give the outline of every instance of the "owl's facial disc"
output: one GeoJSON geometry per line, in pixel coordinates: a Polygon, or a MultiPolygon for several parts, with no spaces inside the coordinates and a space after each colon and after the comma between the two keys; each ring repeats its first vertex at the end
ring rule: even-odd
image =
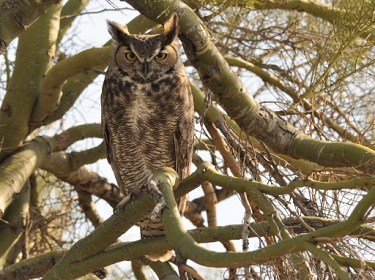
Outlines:
{"type": "Polygon", "coordinates": [[[174,46],[170,45],[164,46],[165,47],[159,45],[152,49],[148,44],[148,48],[138,46],[138,50],[136,43],[140,44],[140,42],[136,41],[128,45],[129,46],[122,45],[117,48],[115,55],[115,62],[121,71],[122,75],[132,77],[139,82],[144,82],[149,83],[158,80],[175,65],[178,58],[177,52],[174,46]]]}

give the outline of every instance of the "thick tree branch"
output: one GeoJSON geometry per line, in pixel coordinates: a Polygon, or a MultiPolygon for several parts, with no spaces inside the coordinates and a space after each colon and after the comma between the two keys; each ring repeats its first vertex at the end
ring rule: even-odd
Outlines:
{"type": "Polygon", "coordinates": [[[5,213],[3,220],[0,221],[0,259],[6,258],[6,256],[11,249],[17,242],[24,232],[25,228],[28,218],[29,213],[30,197],[30,184],[28,180],[22,190],[17,196],[17,197],[5,213]]]}
{"type": "MultiPolygon", "coordinates": [[[[17,149],[22,143],[30,131],[28,122],[32,113],[35,104],[41,93],[45,75],[52,65],[54,54],[55,56],[55,44],[59,28],[59,17],[61,9],[61,4],[55,5],[29,29],[19,37],[14,70],[5,96],[2,101],[0,113],[0,140],[2,144],[0,152],[0,162],[17,149]]],[[[6,1],[9,3],[17,3],[22,6],[33,3],[35,1],[15,1],[17,2],[6,1]]],[[[4,30],[9,27],[2,22],[0,25],[0,30],[4,30]]],[[[52,5],[51,1],[45,1],[52,5]]],[[[20,7],[15,7],[16,10],[20,7]]]]}
{"type": "MultiPolygon", "coordinates": [[[[102,252],[88,258],[80,262],[72,264],[73,267],[82,265],[86,266],[77,276],[82,276],[100,267],[107,266],[111,264],[126,260],[130,260],[140,255],[144,255],[149,253],[150,248],[154,249],[159,247],[160,251],[172,249],[171,244],[166,241],[164,237],[160,237],[149,240],[141,240],[130,243],[120,243],[112,245],[102,252]]],[[[42,277],[44,273],[52,267],[63,255],[67,251],[55,251],[32,258],[13,265],[0,272],[0,278],[9,275],[20,275],[17,273],[22,273],[30,278],[37,277],[42,277]],[[29,264],[46,262],[44,269],[38,274],[31,274],[33,270],[30,271],[33,267],[29,264]]],[[[241,239],[242,225],[231,225],[211,228],[203,228],[187,231],[198,243],[204,243],[220,241],[223,242],[231,240],[241,239]]],[[[303,217],[304,222],[317,229],[333,226],[341,221],[335,220],[325,219],[317,217],[303,217]]],[[[370,237],[371,241],[375,240],[375,228],[363,225],[349,235],[366,239],[370,237]]],[[[283,220],[283,223],[287,225],[289,229],[302,234],[307,233],[304,225],[297,218],[288,218],[283,220]]],[[[266,221],[259,223],[251,223],[250,227],[254,230],[250,232],[249,237],[256,237],[262,236],[270,230],[266,221]]],[[[340,264],[349,263],[354,267],[360,268],[363,264],[363,260],[350,258],[350,263],[349,259],[335,254],[331,254],[340,264]]],[[[375,269],[375,263],[371,262],[365,262],[368,269],[375,269]]],[[[110,233],[116,225],[114,224],[107,229],[110,233]]]]}
{"type": "Polygon", "coordinates": [[[158,277],[159,279],[168,280],[179,280],[180,278],[176,272],[172,267],[170,263],[166,262],[154,262],[149,264],[151,265],[150,266],[154,271],[158,277]]]}
{"type": "Polygon", "coordinates": [[[46,13],[51,7],[60,3],[60,1],[51,1],[53,0],[43,1],[32,0],[26,1],[13,1],[1,0],[0,3],[2,13],[0,29],[0,54],[4,52],[11,42],[14,39],[20,35],[24,31],[30,27],[38,18],[46,14],[46,13]]]}
{"type": "MultiPolygon", "coordinates": [[[[74,279],[89,272],[81,274],[85,267],[84,265],[72,266],[73,263],[82,261],[89,257],[97,254],[103,251],[110,245],[115,242],[117,238],[127,231],[131,227],[144,217],[145,217],[148,212],[152,210],[154,203],[150,197],[146,196],[142,196],[126,206],[123,212],[113,215],[105,221],[90,234],[76,243],[64,256],[43,278],[44,280],[53,279],[74,279]]],[[[152,252],[154,248],[148,247],[148,254],[152,252]]]]}
{"type": "Polygon", "coordinates": [[[54,251],[50,252],[34,257],[28,259],[17,263],[10,266],[0,271],[0,280],[19,279],[30,279],[40,277],[49,271],[62,257],[67,251],[62,250],[60,251],[54,251]]]}
{"type": "Polygon", "coordinates": [[[89,2],[89,0],[82,0],[80,1],[70,0],[65,3],[61,12],[61,18],[64,18],[60,20],[60,27],[58,36],[57,40],[57,44],[58,44],[62,41],[61,40],[71,26],[75,18],[76,17],[70,17],[66,18],[68,16],[75,15],[79,14],[85,9],[89,2]]]}
{"type": "MultiPolygon", "coordinates": [[[[42,89],[54,95],[50,98],[59,106],[56,108],[49,108],[53,111],[46,116],[43,120],[33,124],[36,127],[47,124],[59,119],[69,110],[85,88],[97,77],[99,72],[104,70],[107,66],[112,54],[111,48],[113,48],[109,40],[103,47],[94,51],[88,51],[84,54],[91,56],[91,61],[84,61],[82,65],[80,66],[82,55],[71,57],[69,62],[64,62],[74,68],[76,72],[70,73],[63,72],[65,77],[60,76],[59,80],[55,86],[60,87],[56,89],[52,89],[47,86],[42,89]],[[104,57],[98,61],[95,55],[103,51],[103,56],[108,55],[107,59],[104,57]],[[105,52],[107,47],[108,52],[105,52]]],[[[144,33],[156,24],[142,15],[139,15],[128,23],[127,27],[130,32],[135,34],[140,33],[144,33]]],[[[64,7],[63,12],[68,13],[83,7],[75,1],[69,1],[64,7]]],[[[62,20],[62,28],[64,29],[70,24],[62,20]]],[[[63,36],[61,32],[66,32],[60,28],[59,36],[63,36]]],[[[60,69],[57,63],[57,70],[60,69]]],[[[49,82],[54,84],[53,80],[49,82]]],[[[50,78],[53,79],[53,74],[50,78]]]]}
{"type": "Polygon", "coordinates": [[[93,123],[91,124],[86,124],[72,127],[53,137],[57,143],[56,148],[54,152],[62,151],[66,150],[69,146],[78,141],[93,137],[94,138],[103,138],[101,126],[101,124],[93,123]]]}
{"type": "Polygon", "coordinates": [[[89,73],[97,66],[99,67],[104,65],[108,65],[110,57],[113,51],[113,47],[105,47],[103,48],[94,48],[80,52],[80,53],[72,57],[66,58],[58,63],[48,71],[43,84],[42,92],[34,109],[31,117],[31,121],[35,127],[38,127],[48,115],[52,113],[59,105],[62,94],[62,86],[66,83],[67,79],[79,73],[89,73]]]}
{"type": "Polygon", "coordinates": [[[362,146],[350,143],[336,143],[317,140],[300,133],[289,123],[278,116],[272,111],[258,104],[249,94],[213,43],[204,24],[194,12],[182,2],[166,0],[159,2],[157,6],[153,6],[149,3],[129,0],[127,2],[143,14],[156,21],[162,23],[174,12],[178,14],[181,34],[180,36],[187,56],[192,65],[197,69],[203,83],[214,93],[217,100],[224,108],[230,117],[249,135],[262,141],[275,152],[285,154],[295,158],[301,158],[329,167],[354,167],[371,173],[375,172],[375,152],[362,146]],[[342,153],[343,149],[347,152],[342,153]]]}
{"type": "Polygon", "coordinates": [[[37,137],[32,141],[25,144],[14,153],[2,162],[0,172],[0,219],[3,215],[5,210],[15,198],[22,188],[34,170],[40,165],[42,161],[54,148],[54,142],[51,138],[37,137]]]}
{"type": "Polygon", "coordinates": [[[105,152],[103,144],[87,151],[67,153],[55,152],[62,148],[67,147],[75,141],[81,140],[85,137],[95,136],[99,136],[98,128],[98,124],[94,124],[70,128],[67,132],[61,134],[54,137],[44,137],[38,136],[33,140],[26,143],[10,156],[2,162],[0,172],[0,219],[5,210],[14,199],[35,169],[42,168],[49,171],[54,171],[58,176],[66,175],[78,169],[83,165],[95,162],[100,158],[105,157],[105,152]]]}
{"type": "MultiPolygon", "coordinates": [[[[194,83],[190,82],[190,86],[192,90],[194,101],[194,105],[195,109],[200,115],[208,118],[211,122],[216,124],[218,121],[222,121],[228,124],[233,131],[242,139],[247,139],[247,136],[236,123],[225,114],[221,111],[213,104],[207,104],[205,102],[205,96],[194,83]],[[206,105],[209,107],[205,108],[206,105]]],[[[306,175],[311,173],[315,169],[321,168],[320,166],[314,163],[301,159],[294,159],[289,156],[281,154],[276,155],[281,158],[299,170],[306,175]]],[[[263,147],[256,141],[251,141],[258,150],[263,150],[263,147]]],[[[276,161],[280,165],[286,167],[283,161],[276,161]]]]}

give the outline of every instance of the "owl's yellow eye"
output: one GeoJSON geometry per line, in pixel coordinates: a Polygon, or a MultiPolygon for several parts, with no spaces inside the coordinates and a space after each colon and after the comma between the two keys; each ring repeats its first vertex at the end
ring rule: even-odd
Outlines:
{"type": "Polygon", "coordinates": [[[125,58],[130,61],[135,61],[136,59],[136,55],[132,52],[126,52],[125,54],[125,58]]]}
{"type": "Polygon", "coordinates": [[[158,53],[155,57],[156,60],[165,60],[167,56],[167,54],[162,52],[158,53]]]}

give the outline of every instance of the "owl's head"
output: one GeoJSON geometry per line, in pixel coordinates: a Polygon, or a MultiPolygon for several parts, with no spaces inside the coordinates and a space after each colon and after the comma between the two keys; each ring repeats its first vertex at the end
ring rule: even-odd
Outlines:
{"type": "Polygon", "coordinates": [[[130,34],[126,28],[115,22],[108,21],[108,29],[116,45],[116,49],[114,55],[114,61],[121,75],[130,77],[138,81],[151,82],[159,79],[167,72],[173,71],[176,67],[180,67],[181,63],[178,52],[178,45],[174,40],[178,34],[178,18],[174,14],[164,25],[164,33],[156,35],[142,35],[130,34]]]}

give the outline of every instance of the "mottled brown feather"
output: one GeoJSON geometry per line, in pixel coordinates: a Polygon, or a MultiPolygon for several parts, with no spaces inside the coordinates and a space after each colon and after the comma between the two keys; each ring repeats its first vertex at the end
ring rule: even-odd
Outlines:
{"type": "MultiPolygon", "coordinates": [[[[177,18],[173,17],[165,26],[164,34],[154,35],[132,35],[128,33],[126,28],[122,28],[118,24],[109,22],[109,30],[116,44],[113,58],[108,68],[103,86],[102,99],[102,125],[108,161],[112,168],[121,192],[126,195],[139,192],[141,188],[147,185],[150,174],[159,167],[165,166],[174,168],[182,180],[189,175],[193,149],[194,125],[194,112],[192,95],[184,67],[180,59],[178,51],[178,44],[173,40],[178,33],[177,18]]],[[[143,220],[139,222],[142,238],[149,238],[165,234],[160,215],[153,222],[148,214],[143,220]]],[[[164,261],[170,258],[171,251],[147,257],[153,260],[160,260],[164,261]]],[[[186,203],[187,195],[178,201],[179,210],[182,212],[186,203]]]]}

